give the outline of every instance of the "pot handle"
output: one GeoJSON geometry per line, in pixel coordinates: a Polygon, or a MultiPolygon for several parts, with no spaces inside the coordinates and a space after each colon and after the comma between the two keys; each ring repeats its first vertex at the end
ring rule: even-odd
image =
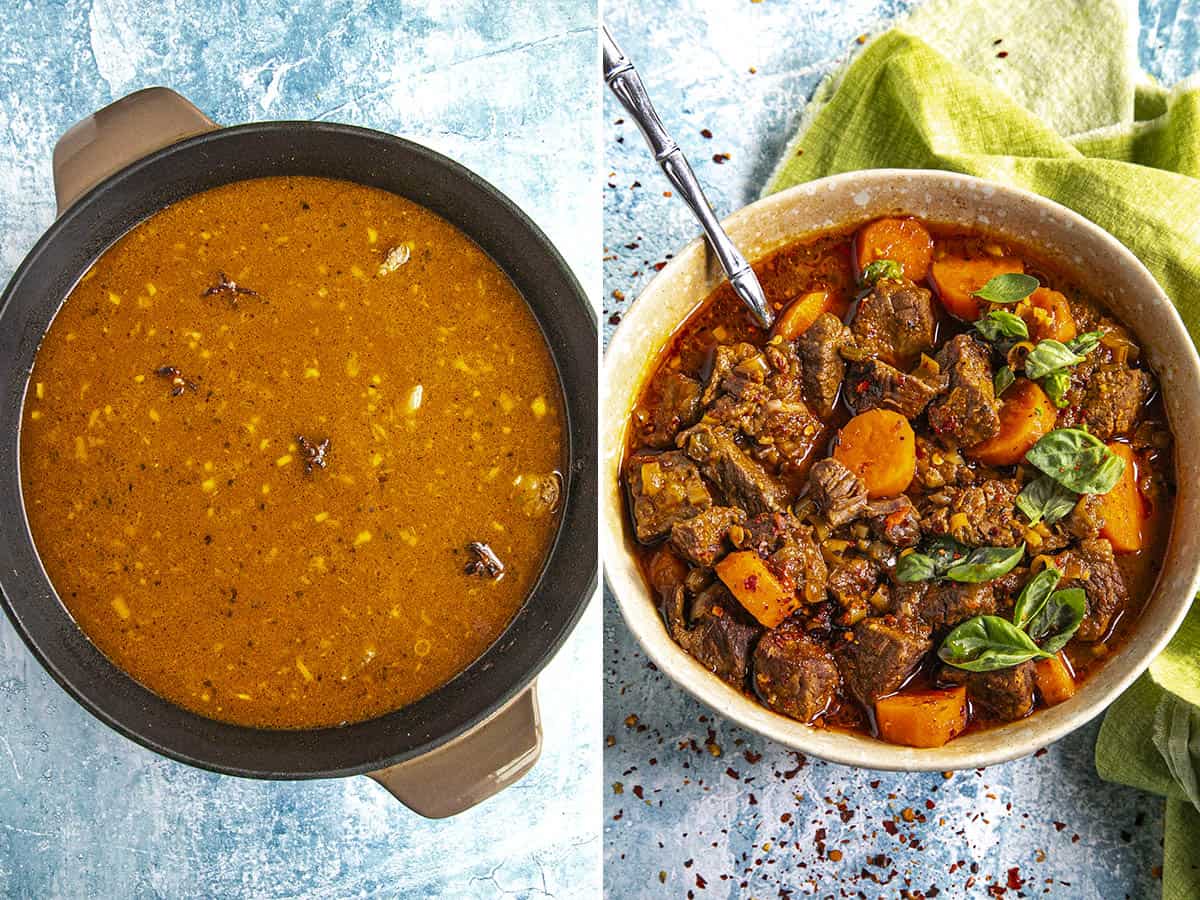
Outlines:
{"type": "Polygon", "coordinates": [[[152,87],[135,92],[115,101],[78,122],[65,132],[55,145],[52,166],[58,213],[62,213],[81,196],[105,178],[146,155],[184,138],[213,130],[219,127],[184,97],[164,87],[152,87]]]}
{"type": "Polygon", "coordinates": [[[421,756],[368,774],[403,804],[422,816],[438,819],[456,815],[487,799],[520,779],[532,768],[540,755],[542,737],[535,682],[506,705],[469,731],[421,756]]]}

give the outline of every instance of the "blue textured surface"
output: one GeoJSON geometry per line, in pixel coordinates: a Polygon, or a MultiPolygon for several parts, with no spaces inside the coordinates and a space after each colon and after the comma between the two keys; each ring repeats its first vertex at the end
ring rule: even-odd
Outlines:
{"type": "MultiPolygon", "coordinates": [[[[1154,897],[1160,893],[1154,869],[1161,861],[1162,801],[1098,780],[1092,760],[1097,721],[1037,756],[980,771],[941,774],[894,774],[863,771],[802,758],[707,711],[651,667],[624,625],[612,597],[605,597],[605,885],[611,897],[866,896],[951,897],[1043,895],[1078,898],[1154,897]]],[[[605,20],[641,70],[669,129],[688,153],[720,216],[756,199],[816,83],[848,55],[858,34],[878,31],[911,0],[857,0],[847,3],[721,3],[716,0],[670,0],[658,5],[651,30],[640,2],[609,0],[605,20]],[[719,165],[713,154],[731,154],[719,165]]],[[[698,233],[684,205],[661,195],[668,186],[649,160],[644,145],[613,97],[605,100],[605,316],[620,313],[655,273],[654,266],[698,233]]],[[[1169,2],[1142,2],[1140,53],[1144,67],[1168,84],[1196,70],[1200,53],[1195,7],[1169,2]]]]}
{"type": "MultiPolygon", "coordinates": [[[[422,141],[472,167],[523,206],[552,237],[589,289],[598,284],[600,231],[594,182],[598,100],[594,1],[503,5],[457,0],[379,4],[301,0],[285,4],[96,1],[0,4],[0,277],[6,278],[54,216],[49,154],[56,137],[78,118],[132,90],[160,83],[177,89],[220,123],[276,118],[317,118],[371,126],[422,141]]],[[[431,824],[406,811],[367,778],[313,783],[263,783],[216,776],[166,761],[117,736],[84,713],[44,674],[9,627],[0,619],[0,897],[488,897],[595,897],[599,887],[600,759],[600,608],[595,604],[540,682],[546,745],[539,766],[516,787],[453,821],[431,824]]]]}

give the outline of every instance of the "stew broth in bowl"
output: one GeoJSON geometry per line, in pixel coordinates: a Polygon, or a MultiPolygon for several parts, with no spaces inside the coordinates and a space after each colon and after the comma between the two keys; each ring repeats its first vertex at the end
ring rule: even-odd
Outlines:
{"type": "Polygon", "coordinates": [[[55,590],[84,632],[114,663],[167,700],[214,719],[259,728],[311,728],[370,719],[427,695],[469,665],[502,633],[536,582],[556,531],[564,434],[557,374],[540,329],[517,289],[483,251],[450,224],[406,199],[354,183],[310,177],[275,177],[240,182],[192,196],[154,215],[105,252],[69,295],[43,341],[28,386],[21,433],[21,487],[33,537],[55,590]]]}
{"type": "Polygon", "coordinates": [[[938,747],[967,732],[1024,718],[1037,709],[1062,703],[1128,639],[1161,567],[1173,512],[1173,440],[1152,374],[1131,331],[1037,250],[976,231],[900,217],[784,246],[755,266],[779,314],[772,334],[757,328],[726,284],[685,320],[648,376],[632,414],[621,472],[640,562],[672,639],[714,675],[780,714],[806,723],[870,734],[904,746],[938,747]]]}

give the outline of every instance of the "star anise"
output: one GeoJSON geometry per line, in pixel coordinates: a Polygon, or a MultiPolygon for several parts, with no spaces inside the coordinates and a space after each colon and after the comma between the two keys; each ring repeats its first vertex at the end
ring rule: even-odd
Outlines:
{"type": "Polygon", "coordinates": [[[331,446],[330,438],[326,438],[318,442],[311,441],[303,435],[297,436],[296,440],[306,473],[312,473],[315,467],[326,468],[326,458],[331,446]]]}
{"type": "Polygon", "coordinates": [[[474,557],[465,565],[464,572],[467,574],[496,579],[502,576],[505,571],[505,566],[488,544],[472,540],[466,547],[467,551],[474,557]]]}
{"type": "Polygon", "coordinates": [[[221,271],[217,273],[219,278],[218,282],[204,291],[201,295],[203,297],[223,295],[231,305],[236,308],[239,296],[257,296],[257,291],[242,286],[227,277],[225,272],[221,271]]]}
{"type": "Polygon", "coordinates": [[[187,390],[197,391],[197,384],[183,376],[179,368],[173,366],[167,365],[154,370],[157,376],[170,379],[172,385],[171,396],[180,396],[187,390]]]}

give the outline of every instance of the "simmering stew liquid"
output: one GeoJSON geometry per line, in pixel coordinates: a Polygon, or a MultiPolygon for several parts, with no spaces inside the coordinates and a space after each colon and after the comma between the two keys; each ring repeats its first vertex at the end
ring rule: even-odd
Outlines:
{"type": "Polygon", "coordinates": [[[563,424],[557,374],[538,325],[514,285],[472,240],[432,213],[393,194],[344,181],[281,176],[241,182],[192,196],[150,217],[105,252],[69,295],[43,342],[27,390],[21,442],[22,485],[32,533],[51,583],[83,631],[117,665],[160,696],[205,716],[247,726],[301,728],[365,720],[422,698],[469,665],[501,634],[535,584],[556,527],[563,424]]]}

